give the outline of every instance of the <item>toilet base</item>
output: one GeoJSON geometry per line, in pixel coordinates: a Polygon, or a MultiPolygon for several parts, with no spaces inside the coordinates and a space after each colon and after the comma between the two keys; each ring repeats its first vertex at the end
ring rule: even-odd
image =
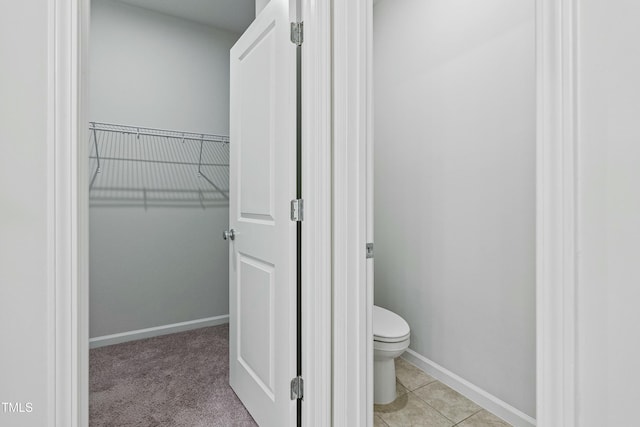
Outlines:
{"type": "Polygon", "coordinates": [[[395,400],[397,396],[396,391],[396,384],[395,365],[393,357],[383,360],[374,360],[374,404],[389,404],[395,400]]]}

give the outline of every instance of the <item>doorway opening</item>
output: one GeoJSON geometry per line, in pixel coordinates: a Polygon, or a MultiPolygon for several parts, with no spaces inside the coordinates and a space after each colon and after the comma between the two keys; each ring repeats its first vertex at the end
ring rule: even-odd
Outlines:
{"type": "Polygon", "coordinates": [[[176,425],[295,425],[301,400],[290,398],[290,381],[299,374],[299,265],[300,225],[289,217],[289,201],[299,199],[299,135],[296,99],[296,45],[289,40],[289,2],[272,1],[257,13],[254,0],[231,0],[172,2],[137,0],[92,0],[88,87],[89,237],[89,339],[89,422],[90,426],[147,424],[176,425]]]}
{"type": "Polygon", "coordinates": [[[502,425],[535,426],[536,404],[536,1],[455,2],[434,0],[420,2],[378,0],[373,5],[373,135],[375,270],[373,324],[374,346],[374,421],[392,425],[420,418],[434,425],[502,425]],[[397,49],[407,40],[419,41],[407,49],[397,49]]]}

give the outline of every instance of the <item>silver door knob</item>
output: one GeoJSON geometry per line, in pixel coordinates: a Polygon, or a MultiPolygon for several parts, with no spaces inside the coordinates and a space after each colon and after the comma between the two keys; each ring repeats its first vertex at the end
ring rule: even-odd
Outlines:
{"type": "Polygon", "coordinates": [[[234,240],[235,238],[235,230],[233,229],[229,229],[231,230],[225,230],[223,233],[223,239],[226,240],[234,240]]]}

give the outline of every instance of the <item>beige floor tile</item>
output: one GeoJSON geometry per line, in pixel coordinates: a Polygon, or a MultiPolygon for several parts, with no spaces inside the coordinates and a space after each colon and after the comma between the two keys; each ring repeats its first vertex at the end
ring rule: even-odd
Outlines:
{"type": "Polygon", "coordinates": [[[414,390],[414,394],[444,415],[455,423],[462,421],[482,409],[482,408],[462,395],[439,381],[436,381],[421,388],[414,390]]]}
{"type": "Polygon", "coordinates": [[[374,415],[374,427],[386,427],[388,426],[378,415],[374,415]]]}
{"type": "Polygon", "coordinates": [[[427,384],[434,382],[435,379],[410,363],[400,358],[395,359],[396,375],[397,380],[409,391],[412,391],[427,384]]]}
{"type": "MultiPolygon", "coordinates": [[[[407,394],[409,391],[398,381],[396,381],[396,399],[403,395],[407,394]]],[[[382,405],[378,405],[376,406],[380,406],[382,405]]]]}
{"type": "Polygon", "coordinates": [[[405,394],[404,396],[398,396],[395,401],[389,404],[383,405],[378,404],[374,404],[374,414],[379,415],[386,412],[394,412],[402,409],[407,404],[408,398],[405,394]]]}
{"type": "Polygon", "coordinates": [[[388,405],[374,405],[375,412],[381,419],[391,427],[452,427],[453,423],[423,401],[411,393],[407,393],[399,397],[392,403],[388,405]]]}
{"type": "Polygon", "coordinates": [[[403,395],[409,392],[399,381],[396,381],[396,393],[398,397],[403,395]]]}
{"type": "Polygon", "coordinates": [[[487,411],[482,409],[481,411],[470,417],[457,425],[457,427],[511,427],[511,425],[487,411]]]}

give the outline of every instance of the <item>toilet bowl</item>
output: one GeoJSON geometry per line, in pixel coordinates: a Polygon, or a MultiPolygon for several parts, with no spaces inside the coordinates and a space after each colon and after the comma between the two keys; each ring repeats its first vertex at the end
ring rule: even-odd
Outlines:
{"type": "Polygon", "coordinates": [[[374,360],[374,403],[379,404],[387,404],[393,402],[396,398],[396,385],[395,366],[394,359],[402,354],[408,348],[410,341],[410,328],[406,321],[398,315],[381,307],[374,306],[373,310],[374,360]]]}

